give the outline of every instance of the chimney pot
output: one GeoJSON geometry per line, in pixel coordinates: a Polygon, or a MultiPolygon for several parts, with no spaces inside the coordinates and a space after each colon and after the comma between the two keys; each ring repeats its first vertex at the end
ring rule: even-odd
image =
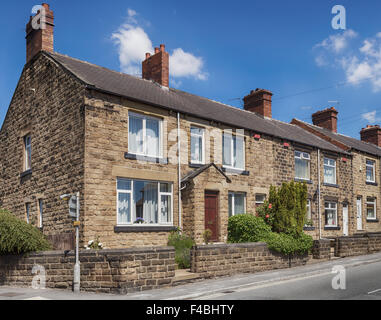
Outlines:
{"type": "Polygon", "coordinates": [[[367,127],[362,129],[360,133],[361,139],[362,141],[374,144],[380,147],[381,147],[381,129],[379,125],[373,125],[375,126],[369,125],[367,125],[367,127]]]}
{"type": "Polygon", "coordinates": [[[161,44],[159,49],[157,46],[155,49],[155,54],[151,56],[148,52],[146,55],[146,60],[142,64],[142,75],[143,79],[150,80],[156,82],[165,87],[169,87],[169,54],[165,50],[165,45],[161,44]]]}
{"type": "Polygon", "coordinates": [[[314,113],[312,116],[312,120],[314,125],[327,129],[335,133],[337,133],[337,119],[338,111],[333,107],[314,113]]]}
{"type": "Polygon", "coordinates": [[[151,55],[150,53],[146,53],[146,59],[149,59],[151,55]]]}
{"type": "Polygon", "coordinates": [[[255,89],[257,90],[252,90],[248,96],[244,97],[243,102],[244,100],[244,108],[245,110],[257,113],[265,117],[272,118],[272,99],[273,93],[270,91],[263,89],[255,89]]]}

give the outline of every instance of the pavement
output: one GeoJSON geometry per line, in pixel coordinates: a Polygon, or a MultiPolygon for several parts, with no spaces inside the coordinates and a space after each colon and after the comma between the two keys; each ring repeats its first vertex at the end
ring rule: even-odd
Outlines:
{"type": "Polygon", "coordinates": [[[75,294],[67,290],[42,289],[36,290],[28,288],[0,287],[0,300],[141,300],[145,301],[156,300],[263,300],[274,299],[279,300],[288,299],[316,300],[332,299],[360,299],[377,300],[381,299],[381,252],[371,255],[352,257],[311,264],[305,266],[252,274],[243,274],[215,279],[198,281],[178,286],[123,295],[89,293],[83,292],[75,294]],[[332,272],[334,268],[346,271],[346,290],[335,290],[332,286],[332,280],[337,274],[332,272]]]}

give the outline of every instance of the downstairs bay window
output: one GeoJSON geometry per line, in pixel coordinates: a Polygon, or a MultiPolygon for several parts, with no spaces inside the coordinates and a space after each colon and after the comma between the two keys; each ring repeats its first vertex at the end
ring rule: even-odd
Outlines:
{"type": "Polygon", "coordinates": [[[117,183],[117,197],[118,201],[117,208],[117,222],[118,226],[133,225],[149,225],[153,226],[162,225],[173,225],[173,185],[169,183],[141,180],[134,180],[122,178],[118,178],[117,183]]]}

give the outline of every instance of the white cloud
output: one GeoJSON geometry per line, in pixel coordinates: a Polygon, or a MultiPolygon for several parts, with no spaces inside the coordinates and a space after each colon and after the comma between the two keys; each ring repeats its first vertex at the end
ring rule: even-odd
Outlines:
{"type": "Polygon", "coordinates": [[[206,80],[209,76],[203,71],[203,67],[204,63],[202,58],[194,56],[193,54],[185,52],[180,48],[178,48],[173,51],[173,53],[170,57],[170,75],[175,78],[188,77],[192,77],[199,80],[206,80]]]}
{"type": "Polygon", "coordinates": [[[358,85],[368,80],[372,85],[372,89],[376,92],[381,91],[381,32],[377,33],[373,38],[363,40],[360,45],[357,43],[357,50],[355,46],[350,46],[349,38],[350,39],[356,38],[358,34],[352,30],[348,30],[342,34],[331,36],[313,48],[320,51],[316,52],[315,63],[320,67],[327,65],[341,68],[344,72],[348,83],[354,85],[358,85]]]}
{"type": "Polygon", "coordinates": [[[341,52],[348,47],[349,41],[349,40],[354,38],[357,37],[357,33],[354,31],[349,29],[342,33],[334,35],[332,35],[325,39],[320,43],[315,46],[315,48],[319,48],[319,47],[332,51],[336,53],[340,53],[341,52]]]}
{"type": "MultiPolygon", "coordinates": [[[[133,75],[141,75],[141,63],[145,58],[145,54],[148,53],[154,54],[154,50],[152,42],[145,30],[140,26],[136,18],[139,14],[134,10],[128,8],[126,22],[120,26],[118,30],[112,34],[111,38],[118,48],[121,71],[133,75]]],[[[182,85],[182,81],[176,81],[175,78],[192,78],[198,80],[207,80],[208,74],[203,70],[204,66],[204,61],[202,57],[198,57],[189,52],[185,52],[182,48],[176,48],[170,56],[170,72],[171,80],[176,88],[182,85]]]]}
{"type": "Polygon", "coordinates": [[[377,115],[377,111],[370,111],[372,112],[368,112],[361,115],[362,119],[374,124],[375,123],[381,121],[381,118],[376,116],[377,115]]]}

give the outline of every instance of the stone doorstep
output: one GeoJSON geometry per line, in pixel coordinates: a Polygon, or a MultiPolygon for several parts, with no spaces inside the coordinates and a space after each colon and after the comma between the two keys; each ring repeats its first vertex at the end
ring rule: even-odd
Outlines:
{"type": "Polygon", "coordinates": [[[199,274],[195,273],[191,273],[189,269],[183,269],[179,270],[176,270],[175,272],[175,276],[172,283],[173,286],[181,285],[186,283],[190,283],[194,281],[198,280],[202,278],[199,274]]]}

